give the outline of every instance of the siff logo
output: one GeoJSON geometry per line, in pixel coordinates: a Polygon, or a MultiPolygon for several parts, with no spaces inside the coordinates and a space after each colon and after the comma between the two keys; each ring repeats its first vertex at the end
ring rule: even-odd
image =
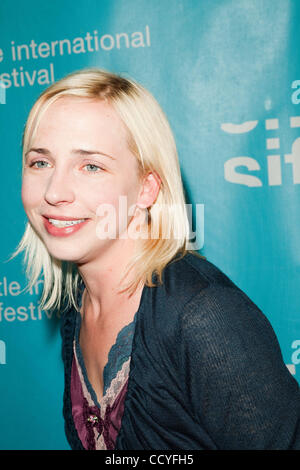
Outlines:
{"type": "Polygon", "coordinates": [[[6,364],[6,345],[4,341],[2,340],[0,340],[0,365],[6,364]]]}
{"type": "Polygon", "coordinates": [[[300,363],[300,340],[294,340],[291,345],[291,347],[294,351],[291,356],[291,364],[286,364],[291,374],[294,375],[296,374],[296,365],[299,365],[300,363]]]}
{"type": "Polygon", "coordinates": [[[294,82],[293,80],[291,87],[297,90],[292,93],[291,100],[293,104],[299,104],[300,102],[300,80],[295,80],[294,82]]]}
{"type": "MultiPolygon", "coordinates": [[[[295,139],[292,145],[291,153],[282,156],[279,152],[280,146],[280,140],[277,136],[266,137],[266,150],[268,186],[278,186],[282,185],[282,162],[292,165],[293,181],[294,184],[300,184],[300,138],[295,139]]],[[[256,175],[249,173],[239,172],[238,169],[245,168],[250,172],[257,172],[261,170],[259,162],[254,158],[247,156],[237,156],[226,161],[224,165],[224,177],[226,181],[251,187],[258,187],[263,186],[262,180],[256,175]]],[[[221,123],[221,128],[225,133],[234,134],[242,134],[250,132],[258,125],[258,120],[254,121],[247,121],[241,124],[225,123],[221,123]]],[[[265,119],[265,128],[267,132],[279,129],[279,119],[265,119]]],[[[296,128],[300,127],[300,116],[290,117],[290,128],[296,128]]]]}
{"type": "Polygon", "coordinates": [[[296,365],[300,364],[300,340],[296,340],[292,342],[291,348],[295,350],[292,355],[291,357],[292,363],[296,365]]]}

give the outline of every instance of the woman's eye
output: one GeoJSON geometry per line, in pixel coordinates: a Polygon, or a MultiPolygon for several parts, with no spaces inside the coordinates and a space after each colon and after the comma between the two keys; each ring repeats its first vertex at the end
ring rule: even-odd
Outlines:
{"type": "Polygon", "coordinates": [[[46,168],[49,163],[45,161],[41,160],[42,161],[36,161],[31,163],[30,166],[30,167],[41,168],[46,168]]]}
{"type": "Polygon", "coordinates": [[[88,172],[98,172],[98,170],[100,171],[103,169],[98,166],[93,164],[88,164],[84,166],[86,167],[84,168],[86,168],[88,172]]]}

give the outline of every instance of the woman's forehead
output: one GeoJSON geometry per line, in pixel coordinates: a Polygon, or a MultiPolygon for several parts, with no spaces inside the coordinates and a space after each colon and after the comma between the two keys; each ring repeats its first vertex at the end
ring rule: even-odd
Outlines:
{"type": "Polygon", "coordinates": [[[49,106],[38,121],[31,142],[30,147],[45,147],[54,152],[60,152],[62,148],[71,152],[74,149],[82,149],[93,150],[110,155],[116,159],[120,156],[123,159],[126,154],[133,156],[128,145],[129,140],[128,132],[121,119],[111,104],[106,101],[101,100],[73,97],[61,97],[49,106]]]}
{"type": "Polygon", "coordinates": [[[37,121],[36,136],[43,134],[50,135],[53,133],[59,135],[71,135],[75,138],[85,137],[89,136],[95,140],[98,138],[102,140],[112,138],[118,142],[127,140],[127,132],[125,126],[112,105],[105,101],[88,99],[84,98],[62,97],[49,106],[37,121]]]}
{"type": "Polygon", "coordinates": [[[41,119],[46,118],[43,120],[56,119],[66,119],[74,121],[72,122],[84,123],[89,120],[94,121],[96,125],[98,122],[101,123],[108,121],[112,124],[114,123],[117,126],[122,127],[122,122],[113,106],[106,100],[94,99],[82,97],[63,96],[56,100],[47,107],[41,119]]]}

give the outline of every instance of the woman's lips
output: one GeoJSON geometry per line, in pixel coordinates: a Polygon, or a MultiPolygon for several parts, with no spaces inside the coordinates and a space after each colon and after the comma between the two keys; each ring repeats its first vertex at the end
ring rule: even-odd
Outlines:
{"type": "Polygon", "coordinates": [[[43,216],[43,219],[44,225],[48,233],[51,235],[59,237],[66,237],[71,235],[80,230],[89,220],[90,219],[86,219],[82,222],[78,223],[64,227],[58,227],[54,225],[50,222],[48,218],[43,216]]]}

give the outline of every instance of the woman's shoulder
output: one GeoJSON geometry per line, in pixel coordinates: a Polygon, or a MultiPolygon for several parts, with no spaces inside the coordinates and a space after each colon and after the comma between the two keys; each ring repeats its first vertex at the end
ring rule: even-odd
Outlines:
{"type": "Polygon", "coordinates": [[[174,258],[166,267],[163,273],[163,291],[167,297],[175,299],[181,303],[191,300],[197,295],[201,293],[203,294],[209,291],[211,287],[217,287],[235,289],[239,289],[230,279],[227,275],[223,273],[220,269],[203,257],[194,252],[188,252],[182,257],[174,258]]]}
{"type": "Polygon", "coordinates": [[[256,357],[259,352],[263,358],[271,350],[280,359],[281,353],[276,336],[271,324],[266,316],[254,302],[220,270],[207,260],[189,254],[180,260],[169,265],[165,273],[166,282],[161,300],[154,314],[157,338],[172,352],[175,343],[185,358],[185,352],[189,351],[188,358],[201,357],[201,363],[211,364],[218,360],[220,364],[234,362],[238,356],[241,366],[247,362],[249,354],[256,357]]]}
{"type": "Polygon", "coordinates": [[[191,334],[196,331],[203,332],[204,330],[213,332],[215,337],[218,331],[223,335],[225,330],[232,330],[232,324],[235,330],[253,329],[262,328],[268,322],[265,316],[254,302],[225,274],[213,264],[200,256],[189,253],[182,258],[172,262],[165,268],[162,285],[156,294],[157,321],[161,323],[162,330],[183,329],[191,334]]]}

